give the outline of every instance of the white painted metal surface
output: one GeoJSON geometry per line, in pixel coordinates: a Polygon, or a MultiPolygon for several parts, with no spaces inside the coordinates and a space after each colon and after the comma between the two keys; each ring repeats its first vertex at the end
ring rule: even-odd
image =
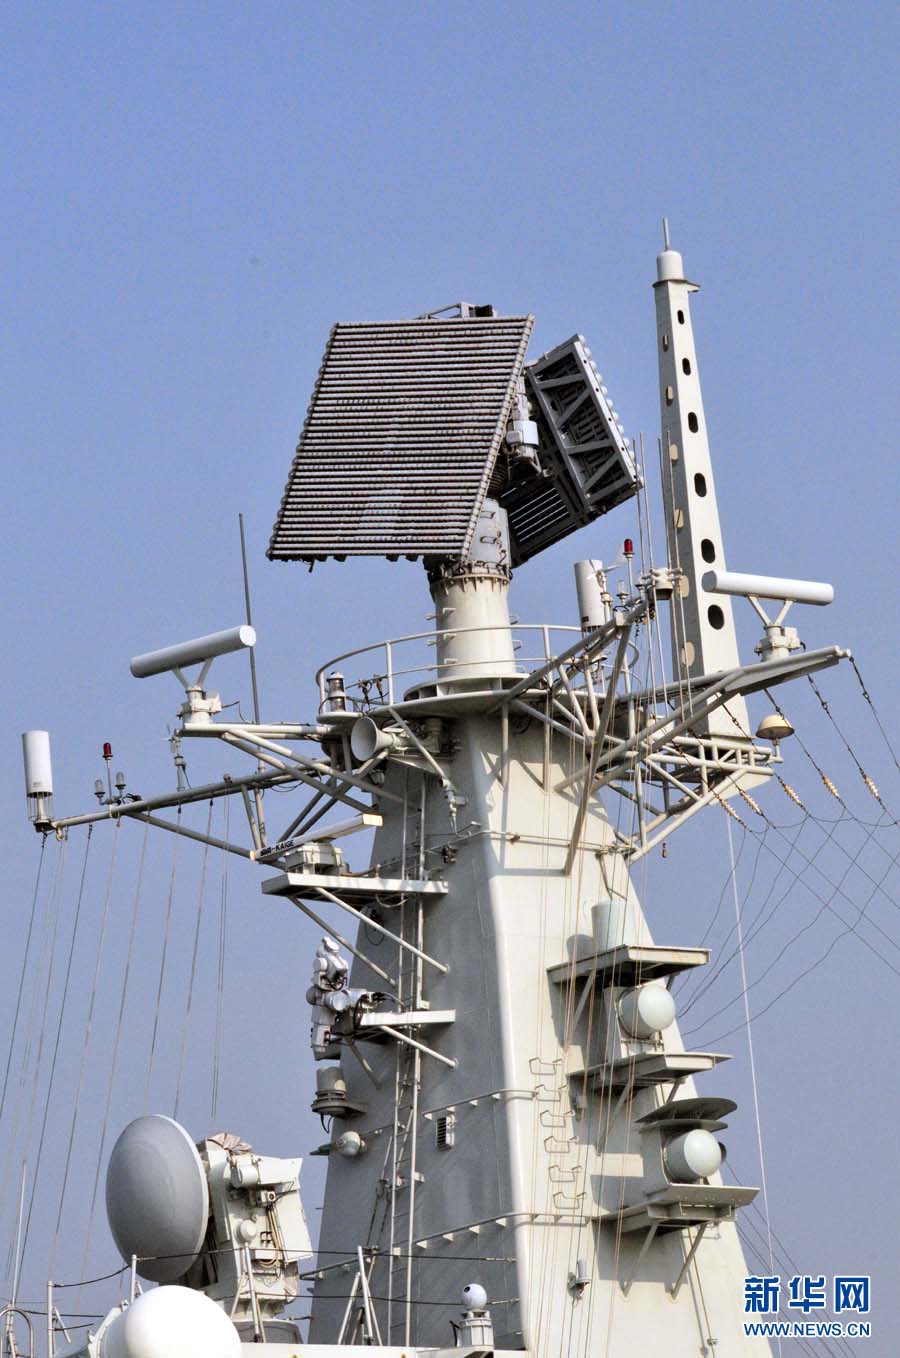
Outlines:
{"type": "Polygon", "coordinates": [[[787,601],[819,606],[832,604],[834,597],[834,587],[828,583],[766,576],[720,570],[713,570],[705,573],[702,579],[703,588],[711,593],[787,601]]]}
{"type": "Polygon", "coordinates": [[[98,1358],[202,1358],[240,1358],[242,1347],[237,1331],[222,1309],[202,1294],[185,1287],[161,1287],[140,1296],[114,1320],[100,1342],[97,1352],[98,1358]]]}
{"type": "Polygon", "coordinates": [[[132,675],[137,678],[144,678],[195,664],[203,664],[216,657],[254,646],[256,641],[255,628],[245,624],[234,628],[221,631],[134,657],[130,666],[132,675]]]}
{"type": "Polygon", "coordinates": [[[27,797],[45,797],[53,794],[53,783],[49,733],[45,730],[31,730],[22,734],[26,793],[27,797]]]}

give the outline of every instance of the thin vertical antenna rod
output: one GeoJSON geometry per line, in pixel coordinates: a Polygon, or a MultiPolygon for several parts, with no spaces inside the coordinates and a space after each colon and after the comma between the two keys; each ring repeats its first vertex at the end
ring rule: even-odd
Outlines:
{"type": "MultiPolygon", "coordinates": [[[[252,626],[252,614],[243,512],[239,516],[239,525],[246,620],[247,624],[252,626]]],[[[260,712],[254,648],[248,646],[254,716],[254,720],[257,726],[260,722],[260,712]]]]}
{"type": "Polygon", "coordinates": [[[27,1171],[27,1161],[23,1160],[21,1177],[14,1261],[14,1271],[11,1298],[7,1312],[5,1329],[0,1338],[0,1354],[9,1353],[10,1358],[14,1358],[17,1350],[14,1333],[15,1313],[17,1305],[22,1256],[21,1248],[27,1171]]]}
{"type": "MultiPolygon", "coordinates": [[[[239,525],[246,620],[248,625],[252,626],[252,611],[243,513],[239,512],[239,525]]],[[[258,788],[254,788],[254,800],[256,809],[257,831],[261,845],[265,845],[267,840],[262,791],[258,788]]],[[[254,720],[256,725],[260,725],[260,711],[255,656],[251,653],[249,657],[254,720]]],[[[263,770],[263,762],[260,758],[258,768],[263,770]]],[[[247,648],[252,652],[254,648],[247,648]]]]}

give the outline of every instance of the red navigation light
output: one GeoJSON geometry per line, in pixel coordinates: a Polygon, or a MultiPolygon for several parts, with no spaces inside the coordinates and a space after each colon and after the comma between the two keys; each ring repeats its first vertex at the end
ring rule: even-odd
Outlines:
{"type": "Polygon", "coordinates": [[[626,538],[624,542],[624,555],[631,558],[634,554],[634,549],[633,540],[630,538],[626,538]]]}
{"type": "Polygon", "coordinates": [[[103,758],[109,760],[112,758],[112,745],[108,742],[103,742],[103,758]]]}

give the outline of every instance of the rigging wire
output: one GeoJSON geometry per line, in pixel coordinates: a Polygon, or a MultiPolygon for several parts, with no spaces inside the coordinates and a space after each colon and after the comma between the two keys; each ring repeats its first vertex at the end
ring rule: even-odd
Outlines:
{"type": "Polygon", "coordinates": [[[61,886],[68,844],[64,840],[61,845],[47,900],[37,961],[37,979],[32,989],[31,1002],[19,1068],[19,1093],[15,1112],[13,1140],[18,1131],[30,1071],[31,1095],[26,1125],[25,1144],[30,1141],[37,1095],[51,985],[53,974],[56,941],[58,933],[61,886]],[[37,1043],[37,1057],[32,1073],[32,1055],[37,1043]]]}
{"type": "Polygon", "coordinates": [[[183,1028],[173,1117],[178,1120],[186,1061],[187,1043],[191,1022],[194,986],[196,977],[203,913],[209,851],[209,842],[214,804],[214,800],[210,798],[206,829],[206,841],[203,852],[189,984],[187,991],[185,1017],[183,1028]]]}
{"type": "MultiPolygon", "coordinates": [[[[72,1128],[70,1142],[74,1140],[81,1094],[84,1082],[84,1072],[87,1068],[87,1056],[91,1041],[91,1033],[94,1026],[94,1011],[106,940],[106,928],[110,915],[110,903],[113,898],[113,883],[118,852],[119,834],[122,827],[122,819],[117,817],[110,854],[110,863],[106,878],[106,889],[94,964],[94,974],[91,981],[91,997],[88,1003],[87,1021],[84,1025],[84,1042],[81,1052],[79,1074],[72,1114],[72,1128]]],[[[71,970],[73,953],[75,949],[75,928],[72,932],[72,947],[69,953],[69,970],[71,970]]],[[[57,1030],[57,1048],[65,1006],[65,1000],[60,1009],[60,1026],[57,1030]]],[[[45,1121],[50,1108],[49,1091],[45,1110],[45,1121]]],[[[29,1223],[31,1220],[31,1207],[35,1206],[33,1193],[29,1210],[29,1223]]],[[[35,1167],[35,1186],[37,1186],[38,1172],[35,1167]]],[[[41,1161],[41,1153],[38,1149],[38,1166],[41,1161]]],[[[80,910],[76,909],[76,924],[80,910]]]]}
{"type": "MultiPolygon", "coordinates": [[[[754,1213],[763,1222],[763,1215],[754,1201],[745,1205],[736,1221],[737,1229],[743,1243],[765,1269],[766,1261],[760,1251],[765,1249],[765,1238],[760,1227],[753,1220],[750,1213],[754,1213]],[[746,1233],[752,1232],[754,1240],[746,1233]]],[[[800,1276],[802,1271],[790,1255],[784,1243],[773,1229],[772,1234],[777,1247],[774,1254],[775,1260],[783,1274],[800,1276]]],[[[852,1347],[843,1336],[832,1336],[841,1350],[849,1355],[853,1353],[852,1347]]],[[[742,1182],[735,1174],[733,1169],[726,1160],[725,1167],[736,1183],[742,1182]]],[[[827,1306],[821,1311],[826,1318],[834,1315],[827,1306]]],[[[826,1347],[825,1352],[832,1352],[826,1347]]]]}
{"type": "MultiPolygon", "coordinates": [[[[30,1144],[40,1079],[44,1047],[47,1033],[49,1008],[53,987],[60,919],[64,861],[67,841],[63,840],[62,847],[57,866],[49,908],[48,932],[49,936],[48,965],[46,984],[38,984],[35,988],[36,994],[43,991],[39,1037],[33,1077],[31,1097],[24,1141],[26,1147],[30,1144]]],[[[21,1247],[21,1260],[24,1264],[46,1128],[47,1112],[55,1067],[55,1059],[59,1038],[57,1033],[57,1044],[51,1069],[41,1130],[40,1144],[29,1196],[29,1207],[21,1247]]],[[[26,1074],[27,1054],[23,1066],[23,1078],[26,1074]]]]}
{"type": "MultiPolygon", "coordinates": [[[[744,1206],[737,1220],[739,1233],[745,1245],[765,1267],[765,1261],[754,1243],[744,1235],[744,1231],[752,1232],[764,1250],[765,1239],[760,1228],[752,1218],[751,1213],[757,1216],[764,1223],[764,1216],[754,1201],[744,1206]]],[[[800,1276],[802,1271],[792,1258],[784,1243],[773,1228],[772,1237],[775,1243],[774,1258],[783,1274],[800,1276]]],[[[727,1159],[723,1166],[738,1185],[743,1182],[735,1172],[733,1167],[727,1159]]],[[[842,1336],[834,1336],[839,1346],[847,1353],[852,1353],[852,1347],[842,1336]]],[[[827,1318],[830,1313],[830,1308],[824,1307],[823,1313],[827,1318]]]]}
{"type": "MultiPolygon", "coordinates": [[[[733,881],[735,872],[739,866],[746,846],[748,832],[746,827],[741,825],[742,835],[736,859],[731,865],[721,888],[713,914],[697,944],[698,947],[703,945],[712,933],[721,911],[724,900],[729,887],[733,881]]],[[[682,987],[675,984],[672,988],[676,994],[682,987]]],[[[686,984],[687,978],[676,978],[676,982],[682,979],[682,985],[686,984]]],[[[761,847],[757,848],[757,857],[761,851],[761,847]]],[[[682,1013],[680,1005],[678,1010],[682,1013]]]]}
{"type": "MultiPolygon", "coordinates": [[[[62,1187],[60,1191],[60,1212],[57,1217],[56,1234],[53,1239],[53,1248],[50,1254],[50,1271],[53,1271],[53,1260],[56,1255],[57,1240],[60,1235],[60,1221],[69,1179],[69,1170],[72,1160],[72,1143],[75,1138],[75,1120],[77,1116],[77,1107],[81,1090],[80,1083],[75,1096],[75,1105],[72,1116],[72,1125],[65,1150],[65,1168],[62,1174],[62,1187]]],[[[69,952],[69,962],[75,950],[75,944],[81,916],[81,903],[84,899],[84,881],[87,875],[87,863],[91,848],[91,836],[94,826],[88,826],[86,843],[84,843],[84,857],[81,863],[81,878],[75,906],[75,921],[72,926],[72,948],[69,952]]]]}
{"type": "MultiPolygon", "coordinates": [[[[789,858],[779,861],[779,865],[765,896],[744,936],[744,948],[760,934],[787,898],[793,888],[793,883],[789,883],[768,914],[764,914],[779,882],[789,866],[789,858]]],[[[708,978],[699,977],[685,1004],[680,1007],[680,1015],[682,1019],[696,1003],[704,997],[709,991],[726,973],[730,964],[737,955],[737,950],[733,950],[725,957],[721,956],[735,931],[733,925],[719,947],[720,956],[715,968],[708,978]]],[[[794,845],[798,841],[805,825],[810,819],[807,815],[800,824],[794,839],[794,845]]],[[[759,852],[765,844],[766,830],[758,837],[759,852]]],[[[752,882],[744,890],[744,899],[748,899],[752,886],[752,882]]]]}
{"type": "Polygon", "coordinates": [[[159,1030],[162,998],[169,945],[179,847],[181,842],[182,818],[183,806],[177,808],[176,826],[166,906],[162,949],[157,989],[150,1051],[144,1093],[144,1105],[148,1105],[150,1088],[159,1030]]]}
{"type": "MultiPolygon", "coordinates": [[[[814,917],[805,925],[785,944],[780,948],[778,957],[763,973],[763,974],[754,981],[750,983],[748,989],[752,989],[768,976],[772,969],[788,950],[795,943],[811,928],[815,925],[830,903],[825,901],[814,917]]],[[[741,993],[740,993],[726,1004],[711,1014],[705,1017],[699,1026],[689,1030],[686,1030],[690,1033],[697,1032],[714,1018],[725,1011],[741,999],[741,993]]],[[[843,883],[850,870],[853,865],[852,863],[846,868],[843,876],[840,880],[839,886],[843,883]]],[[[869,897],[861,911],[860,918],[861,918],[872,899],[873,891],[869,897]]],[[[855,932],[855,925],[853,926],[847,926],[842,933],[855,932]]],[[[776,910],[783,900],[784,900],[787,893],[784,894],[776,905],[776,910]]],[[[792,985],[796,983],[806,972],[793,979],[792,985]]],[[[730,958],[726,959],[726,963],[722,963],[724,967],[736,954],[732,953],[730,958]]],[[[886,869],[885,877],[890,873],[892,864],[886,869]]],[[[843,934],[838,934],[833,942],[833,943],[837,941],[837,939],[843,936],[843,934]]],[[[859,851],[861,853],[865,846],[863,843],[859,851]]],[[[770,918],[774,912],[773,910],[767,918],[770,918]]],[[[802,881],[802,879],[797,879],[801,881],[801,885],[805,885],[802,881]]],[[[863,941],[860,935],[856,935],[862,941],[863,941]]],[[[854,903],[854,908],[859,908],[854,903]]],[[[832,893],[831,899],[833,899],[834,893],[832,893]]],[[[818,960],[823,961],[824,957],[818,960]]],[[[898,853],[898,858],[900,858],[900,853],[898,853]]],[[[846,926],[846,921],[842,921],[846,926]]],[[[860,920],[857,920],[857,925],[860,920]]]]}
{"type": "Polygon", "coordinates": [[[117,1074],[119,1053],[133,959],[134,947],[143,884],[146,850],[150,827],[149,822],[145,822],[133,902],[128,943],[113,1044],[99,1147],[97,1157],[83,1254],[82,1269],[86,1268],[90,1248],[100,1176],[108,1129],[113,1093],[117,1074]]]}
{"type": "Polygon", "coordinates": [[[854,657],[850,656],[850,663],[858,681],[864,699],[868,705],[896,768],[900,773],[900,760],[875,707],[874,702],[868,690],[854,657]]]}
{"type": "MultiPolygon", "coordinates": [[[[807,678],[822,708],[845,747],[868,790],[879,804],[886,816],[890,817],[889,809],[883,801],[877,787],[868,774],[831,713],[829,705],[809,674],[807,678]]],[[[865,821],[850,810],[833,781],[819,764],[803,740],[795,731],[794,736],[804,756],[815,770],[825,788],[856,821],[869,826],[871,822],[865,821]]],[[[786,716],[770,691],[766,689],[766,694],[778,714],[782,717],[786,716]]],[[[896,825],[898,821],[891,819],[890,823],[896,825]]]]}
{"type": "MultiPolygon", "coordinates": [[[[851,855],[837,839],[833,840],[835,846],[868,881],[875,884],[875,889],[882,891],[886,899],[893,908],[900,909],[900,905],[883,887],[884,877],[877,881],[858,861],[863,850],[871,842],[884,817],[880,817],[878,821],[863,827],[867,829],[867,838],[854,855],[851,855]]],[[[763,815],[766,824],[788,843],[807,866],[812,868],[825,883],[833,889],[829,901],[833,900],[835,895],[839,895],[856,910],[856,902],[842,890],[842,884],[846,877],[846,872],[837,885],[820,866],[817,861],[791,844],[786,835],[777,829],[767,816],[763,815]]],[[[900,950],[900,945],[874,920],[868,918],[866,922],[874,929],[894,948],[900,950]]],[[[791,871],[802,885],[820,900],[824,902],[825,898],[788,865],[788,871],[791,871]]],[[[868,940],[859,935],[860,940],[892,970],[896,970],[887,960],[868,940]]],[[[830,905],[828,906],[842,923],[846,924],[846,920],[830,905]]],[[[782,862],[778,854],[767,844],[767,851],[782,862]]],[[[735,815],[732,811],[728,808],[730,814],[735,815]]]]}
{"type": "MultiPolygon", "coordinates": [[[[845,928],[836,935],[822,955],[813,963],[801,972],[780,992],[752,1017],[757,1019],[767,1012],[803,979],[814,971],[825,961],[839,941],[849,933],[855,933],[857,925],[864,915],[875,893],[876,888],[873,888],[860,910],[859,918],[853,926],[845,924],[845,928]]],[[[717,1042],[741,1030],[744,1025],[740,1024],[726,1032],[705,1040],[711,1042],[717,1042]]],[[[900,860],[900,849],[885,871],[882,881],[888,876],[892,869],[900,860]]],[[[792,943],[811,927],[823,912],[820,910],[813,921],[802,929],[791,941],[792,943]]],[[[766,976],[767,972],[747,988],[750,989],[766,976]]],[[[704,1022],[708,1023],[716,1015],[712,1015],[704,1022]]],[[[865,941],[860,934],[855,935],[861,941],[865,941]]],[[[689,1030],[689,1032],[697,1032],[697,1028],[689,1030]]],[[[783,948],[782,955],[787,950],[783,948]]],[[[891,967],[895,972],[896,968],[891,967]]],[[[704,1027],[705,1023],[699,1026],[704,1027]]]]}
{"type": "MultiPolygon", "coordinates": [[[[217,1117],[219,1100],[220,1077],[224,1032],[224,1010],[226,958],[229,870],[229,854],[223,854],[219,907],[219,922],[217,972],[216,1014],[213,1059],[213,1074],[210,1111],[214,1123],[217,1117]]],[[[224,819],[224,838],[227,843],[230,839],[230,799],[225,798],[223,811],[224,819]]]]}
{"type": "MultiPolygon", "coordinates": [[[[31,1006],[27,1022],[12,1119],[12,1130],[7,1139],[3,1176],[3,1193],[12,1182],[11,1161],[21,1147],[20,1158],[25,1161],[29,1150],[43,1062],[43,1053],[56,959],[62,877],[67,846],[64,840],[58,855],[46,907],[46,919],[37,962],[38,980],[42,980],[46,966],[46,982],[31,986],[31,1006]],[[18,1134],[24,1107],[35,1038],[38,1038],[38,1048],[30,1083],[29,1113],[22,1137],[18,1134]],[[38,1033],[38,1009],[41,1014],[38,1033]]],[[[11,1238],[5,1261],[4,1281],[9,1277],[16,1258],[20,1272],[23,1261],[20,1224],[11,1238]]]]}
{"type": "MultiPolygon", "coordinates": [[[[887,829],[896,824],[884,812],[873,822],[865,821],[849,812],[846,818],[853,821],[866,831],[866,837],[861,847],[854,856],[836,837],[833,842],[835,849],[845,857],[875,889],[883,895],[884,901],[894,909],[900,910],[900,902],[883,887],[884,877],[877,879],[859,861],[862,850],[871,845],[881,851],[889,860],[893,861],[889,850],[877,840],[875,836],[879,830],[887,829]]],[[[819,874],[827,885],[834,887],[836,885],[819,866],[817,861],[800,852],[800,857],[819,874]]],[[[896,948],[900,946],[882,927],[872,920],[866,921],[896,948]]],[[[855,902],[844,891],[839,892],[849,904],[855,906],[855,902]]],[[[846,817],[839,817],[835,822],[828,821],[822,822],[836,825],[846,817]]],[[[813,816],[814,821],[819,819],[813,816]]]]}
{"type": "MultiPolygon", "coordinates": [[[[882,816],[875,822],[865,821],[849,809],[834,783],[817,762],[802,740],[795,732],[794,736],[807,759],[813,766],[830,795],[834,797],[847,813],[862,826],[872,831],[881,828],[882,816]]],[[[801,809],[805,809],[802,802],[792,787],[775,772],[776,779],[787,796],[801,809]]],[[[745,800],[749,800],[754,810],[770,827],[778,832],[782,838],[787,838],[770,819],[759,805],[745,796],[745,800]]],[[[751,740],[749,733],[735,717],[729,712],[732,723],[744,739],[751,740]]],[[[824,879],[830,885],[834,885],[814,861],[801,855],[824,879]]],[[[721,798],[717,798],[725,810],[736,819],[740,819],[734,811],[721,798]]],[[[784,714],[769,691],[765,690],[774,707],[783,718],[784,714]]],[[[894,908],[900,909],[900,904],[885,891],[885,897],[894,908]]],[[[846,857],[850,856],[837,839],[834,844],[846,857]]],[[[872,882],[876,881],[861,865],[859,870],[872,882]]],[[[887,854],[888,851],[875,841],[877,847],[887,854]]],[[[872,920],[868,922],[884,933],[872,920]]],[[[850,898],[846,898],[850,904],[854,904],[850,898]]],[[[891,937],[885,934],[886,939],[891,937]]]]}
{"type": "MultiPolygon", "coordinates": [[[[735,855],[731,820],[726,825],[727,831],[736,932],[745,1009],[746,1033],[756,1127],[762,1190],[770,1267],[770,1272],[774,1273],[772,1241],[763,1138],[754,1048],[748,996],[742,925],[742,909],[737,886],[735,855]]],[[[780,1338],[777,1350],[781,1353],[780,1338]]]]}
{"type": "MultiPolygon", "coordinates": [[[[620,1180],[613,1252],[613,1276],[619,1278],[623,1232],[623,1217],[627,1180],[623,1175],[620,1180]]],[[[625,1122],[624,1154],[630,1151],[633,1132],[634,1075],[636,1052],[632,1051],[632,1058],[628,1076],[631,1093],[622,1110],[625,1122]]],[[[605,1124],[603,1142],[604,1147],[608,1145],[613,1124],[612,1076],[606,1078],[599,1092],[605,1104],[604,1116],[605,1124]]],[[[613,1338],[615,1310],[618,1299],[618,1286],[610,1289],[607,1315],[606,1339],[604,1350],[605,1358],[610,1358],[613,1338]]],[[[622,896],[625,912],[623,916],[623,935],[620,941],[624,943],[627,930],[626,918],[629,907],[633,908],[631,894],[631,876],[623,857],[619,855],[614,861],[621,864],[625,890],[622,896]]],[[[640,811],[636,801],[630,807],[631,824],[630,828],[632,841],[639,826],[640,811]]],[[[648,925],[643,910],[639,905],[640,928],[636,935],[638,943],[644,941],[648,925]]],[[[648,858],[645,854],[642,867],[642,889],[646,884],[646,875],[649,868],[648,858]]],[[[617,975],[614,969],[609,982],[611,990],[617,984],[617,975]]],[[[690,677],[688,672],[686,678],[689,703],[691,698],[690,677]]],[[[622,806],[617,810],[617,829],[621,826],[622,806]]],[[[601,1171],[598,1198],[602,1192],[604,1174],[601,1171]]],[[[595,985],[591,1001],[597,998],[595,985]]]]}
{"type": "Polygon", "coordinates": [[[807,675],[808,682],[825,714],[842,742],[855,765],[866,787],[885,812],[888,812],[877,787],[864,768],[831,711],[830,706],[813,679],[812,675],[807,675]]]}
{"type": "MultiPolygon", "coordinates": [[[[739,1219],[737,1223],[737,1233],[745,1252],[753,1256],[763,1272],[767,1268],[767,1263],[761,1251],[765,1249],[764,1241],[760,1248],[745,1234],[745,1223],[739,1219]]],[[[822,1351],[836,1358],[835,1350],[830,1347],[827,1340],[823,1337],[817,1336],[817,1347],[814,1349],[810,1341],[801,1336],[791,1336],[793,1342],[804,1352],[814,1357],[822,1351]]]]}
{"type": "Polygon", "coordinates": [[[48,836],[43,834],[32,897],[26,941],[19,978],[13,1024],[0,1098],[0,1122],[5,1109],[7,1093],[21,1010],[26,974],[37,909],[37,905],[48,836]]]}
{"type": "MultiPolygon", "coordinates": [[[[882,816],[868,828],[866,838],[856,851],[855,855],[850,855],[836,839],[834,843],[848,859],[848,865],[838,883],[833,883],[811,858],[801,852],[797,851],[807,864],[814,866],[819,873],[833,888],[831,894],[827,898],[816,890],[806,879],[791,866],[788,858],[781,858],[771,845],[765,842],[765,834],[761,837],[768,852],[789,872],[796,882],[822,903],[822,907],[811,921],[806,925],[780,950],[779,957],[756,981],[752,982],[749,988],[751,989],[763,979],[782,956],[802,935],[818,921],[824,909],[828,909],[845,927],[843,933],[851,932],[892,971],[899,976],[900,971],[860,933],[857,932],[859,923],[865,918],[866,923],[878,931],[895,949],[900,947],[891,937],[877,922],[866,916],[866,912],[876,891],[883,890],[883,884],[896,861],[896,857],[890,860],[887,870],[879,881],[871,877],[861,866],[858,860],[876,832],[881,826],[882,816]],[[857,866],[866,878],[874,884],[872,892],[861,910],[855,901],[842,890],[844,882],[853,866],[857,866]],[[834,908],[833,901],[839,893],[859,913],[857,918],[852,925],[834,908]]],[[[754,938],[769,920],[789,893],[785,892],[763,921],[757,926],[756,921],[762,912],[758,912],[752,930],[754,938]]],[[[686,1030],[686,1034],[699,1031],[713,1017],[722,1012],[740,999],[742,995],[738,994],[729,1003],[704,1020],[702,1024],[693,1029],[686,1030]]],[[[710,980],[710,984],[721,975],[725,967],[735,956],[733,952],[730,957],[724,961],[710,980]]],[[[702,997],[699,989],[692,997],[688,1005],[682,1008],[682,1017],[698,998],[702,997]]],[[[838,822],[834,822],[822,845],[831,839],[838,822]]],[[[772,826],[765,814],[761,813],[768,826],[772,826]]],[[[749,831],[760,838],[759,832],[749,831]]],[[[895,904],[892,898],[888,896],[891,903],[895,904]]],[[[707,985],[701,993],[706,993],[707,985]]],[[[788,839],[785,834],[781,838],[788,839]]],[[[815,824],[815,818],[810,818],[815,824]]],[[[799,838],[799,832],[794,842],[799,838]]],[[[765,901],[761,909],[765,908],[765,901]]],[[[843,815],[839,820],[845,819],[843,815]]]]}
{"type": "Polygon", "coordinates": [[[50,1109],[64,1024],[83,901],[86,877],[91,847],[93,826],[89,826],[86,836],[77,898],[72,927],[49,1076],[46,1093],[26,1223],[21,1246],[21,1259],[23,1264],[38,1184],[50,1109]]]}

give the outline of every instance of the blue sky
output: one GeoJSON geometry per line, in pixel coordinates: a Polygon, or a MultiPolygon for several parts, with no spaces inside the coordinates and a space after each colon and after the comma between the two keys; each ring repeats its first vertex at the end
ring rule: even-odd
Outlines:
{"type": "MultiPolygon", "coordinates": [[[[86,807],[105,738],[141,792],[169,783],[166,729],[178,695],[164,678],[137,685],[126,672],[131,654],[241,620],[236,513],[247,515],[263,707],[276,717],[313,715],[312,670],[347,647],[422,627],[430,603],[417,567],[333,565],[317,572],[265,562],[263,553],[328,329],[334,321],[412,315],[463,297],[537,315],[535,353],[580,330],[587,336],[629,434],[658,432],[652,284],[663,212],[700,292],[693,313],[729,566],[835,582],[836,604],[799,620],[810,643],[851,645],[884,713],[893,713],[897,625],[893,378],[896,372],[895,11],[890,5],[424,4],[71,4],[10,4],[4,9],[3,174],[6,527],[0,547],[7,582],[4,797],[7,879],[0,1027],[9,1030],[37,853],[22,816],[18,732],[44,724],[53,730],[59,807],[86,807]]],[[[876,1050],[892,1030],[898,979],[849,936],[758,1023],[757,1042],[774,1224],[806,1271],[886,1271],[896,1212],[874,1216],[869,1176],[896,1182],[886,1131],[900,1110],[876,1050]]],[[[302,994],[315,935],[258,898],[255,878],[232,870],[223,1119],[273,1153],[304,1153],[315,1144],[302,994]]],[[[100,835],[92,846],[84,932],[50,1112],[25,1278],[39,1297],[56,1224],[54,1173],[67,1132],[111,846],[100,835]]],[[[647,909],[656,932],[689,943],[701,932],[725,876],[725,832],[716,821],[649,870],[647,909]]],[[[143,1090],[135,1074],[152,1010],[170,847],[151,840],[109,1136],[132,1114],[143,1090]]],[[[626,507],[522,570],[513,585],[521,619],[575,621],[570,561],[581,555],[612,556],[633,525],[626,507]]],[[[834,710],[876,781],[899,803],[898,775],[848,673],[827,680],[834,710]]],[[[104,973],[113,1031],[140,843],[136,830],[121,845],[104,973]]],[[[791,698],[808,741],[863,817],[876,808],[823,715],[805,693],[791,698]]],[[[715,1079],[745,1106],[733,1153],[745,1180],[756,1177],[746,1059],[741,1055],[715,1079]]],[[[36,1084],[26,1062],[19,1125],[4,1132],[8,1161],[22,1156],[31,1100],[33,1165],[49,1066],[46,1050],[36,1084]]],[[[187,1053],[198,1091],[185,1116],[196,1136],[207,1130],[205,1007],[187,1053]]],[[[186,851],[175,910],[189,936],[202,864],[186,851]]],[[[825,950],[836,928],[827,916],[794,951],[785,982],[825,950]]],[[[109,1060],[94,1035],[84,1085],[103,1108],[109,1060]]],[[[57,1248],[57,1277],[81,1266],[74,1205],[57,1248]]],[[[78,1130],[89,1199],[99,1141],[95,1109],[78,1130]]],[[[834,811],[794,748],[788,774],[824,814],[834,811]]],[[[83,841],[72,840],[59,897],[69,921],[83,841]]],[[[99,1209],[91,1264],[98,1273],[114,1258],[99,1209]]],[[[777,918],[755,969],[763,973],[793,923],[777,918]]],[[[221,661],[223,695],[247,696],[243,669],[221,661]]],[[[870,907],[882,928],[900,932],[882,891],[870,907]]],[[[64,928],[49,1009],[52,1035],[64,959],[64,928]]],[[[758,630],[748,609],[740,631],[749,658],[758,630]]],[[[184,1001],[175,976],[171,992],[173,1042],[184,1001]]],[[[804,923],[817,907],[801,895],[788,905],[804,923]]],[[[204,967],[216,951],[212,925],[202,933],[204,967]]],[[[13,1226],[2,1203],[0,1257],[13,1226]]],[[[868,839],[872,873],[888,857],[868,839]]],[[[158,1101],[172,1094],[159,1071],[158,1101]]]]}

